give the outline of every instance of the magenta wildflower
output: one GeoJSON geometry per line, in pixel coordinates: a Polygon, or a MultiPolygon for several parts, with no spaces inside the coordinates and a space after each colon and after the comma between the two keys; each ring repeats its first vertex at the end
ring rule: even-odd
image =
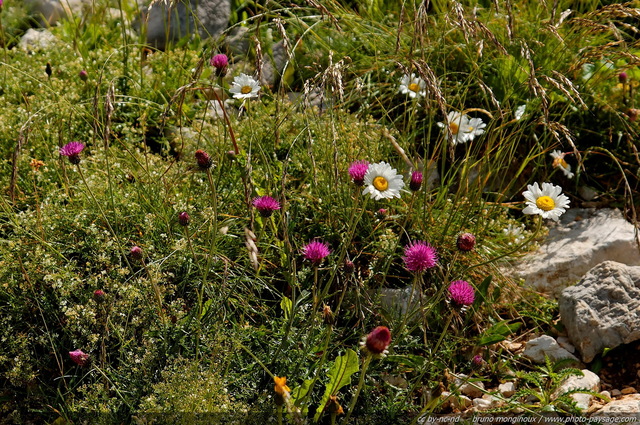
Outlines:
{"type": "Polygon", "coordinates": [[[411,272],[420,273],[434,267],[437,263],[438,259],[436,250],[429,244],[422,241],[414,241],[405,247],[403,259],[405,263],[405,267],[411,272]]]}
{"type": "Polygon", "coordinates": [[[69,352],[70,357],[73,362],[80,366],[85,366],[88,362],[90,356],[79,349],[77,349],[77,350],[69,352]]]}
{"type": "Polygon", "coordinates": [[[216,74],[219,76],[224,76],[227,71],[229,60],[226,54],[217,54],[212,57],[210,61],[210,65],[216,69],[216,74]]]}
{"type": "Polygon", "coordinates": [[[317,265],[322,262],[322,260],[330,254],[330,250],[327,243],[315,240],[310,242],[302,248],[302,253],[305,258],[310,261],[315,265],[317,265]]]}
{"type": "Polygon", "coordinates": [[[348,170],[349,174],[353,181],[357,186],[364,186],[364,178],[368,170],[369,166],[369,161],[356,161],[351,164],[348,170]]]}
{"type": "Polygon", "coordinates": [[[96,302],[101,302],[105,300],[106,294],[103,290],[99,289],[98,289],[94,291],[93,296],[93,297],[96,302]]]}
{"type": "Polygon", "coordinates": [[[141,260],[143,257],[143,253],[142,249],[138,246],[133,246],[130,250],[130,254],[133,259],[137,260],[141,260]]]}
{"type": "Polygon", "coordinates": [[[468,306],[474,303],[475,296],[475,292],[473,287],[467,282],[462,280],[458,280],[451,283],[448,289],[450,299],[459,306],[468,306]]]}
{"type": "Polygon", "coordinates": [[[178,218],[179,224],[183,226],[188,226],[190,222],[190,217],[188,213],[186,212],[181,212],[180,214],[179,212],[178,218]]]}
{"type": "Polygon", "coordinates": [[[195,157],[198,165],[202,170],[206,170],[212,167],[213,163],[213,161],[208,153],[200,149],[195,152],[195,157]]]}
{"type": "Polygon", "coordinates": [[[68,143],[59,150],[60,156],[67,156],[70,162],[74,165],[79,164],[80,160],[79,154],[81,153],[85,146],[83,143],[75,141],[68,143]]]}
{"type": "Polygon", "coordinates": [[[620,72],[618,75],[619,82],[623,84],[625,84],[627,81],[628,76],[626,72],[620,72]]]}
{"type": "Polygon", "coordinates": [[[79,77],[82,81],[86,82],[88,78],[88,72],[84,69],[80,71],[78,75],[79,75],[79,77]]]}
{"type": "Polygon", "coordinates": [[[472,364],[476,366],[479,366],[483,364],[484,360],[482,356],[483,355],[477,354],[472,359],[472,364]]]}
{"type": "Polygon", "coordinates": [[[348,260],[345,260],[343,268],[344,268],[344,272],[347,274],[350,274],[354,272],[355,268],[355,264],[351,261],[347,259],[348,260]]]}
{"type": "Polygon", "coordinates": [[[418,171],[414,171],[411,176],[411,178],[409,186],[412,191],[418,191],[421,187],[423,180],[423,176],[422,172],[418,171]]]}
{"type": "Polygon", "coordinates": [[[468,252],[472,250],[475,246],[476,240],[475,236],[471,233],[463,233],[458,236],[456,244],[459,250],[464,252],[468,252]]]}
{"type": "Polygon", "coordinates": [[[266,217],[270,217],[275,210],[279,210],[281,207],[279,202],[272,197],[268,196],[261,196],[263,197],[258,197],[253,200],[253,206],[257,209],[261,216],[266,217]]]}
{"type": "Polygon", "coordinates": [[[376,355],[384,355],[387,349],[391,342],[391,334],[389,329],[385,326],[378,326],[371,331],[366,337],[362,345],[363,349],[371,354],[376,355]]]}

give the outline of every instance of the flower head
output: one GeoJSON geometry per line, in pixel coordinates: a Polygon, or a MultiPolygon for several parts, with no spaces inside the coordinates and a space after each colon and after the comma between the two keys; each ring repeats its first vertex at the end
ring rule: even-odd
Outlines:
{"type": "Polygon", "coordinates": [[[286,377],[282,377],[274,376],[274,390],[276,394],[275,401],[276,405],[281,406],[285,403],[286,399],[290,398],[290,388],[286,384],[286,377]]]}
{"type": "Polygon", "coordinates": [[[79,164],[80,160],[79,154],[81,153],[85,146],[83,143],[75,141],[68,143],[61,148],[60,148],[59,152],[61,156],[67,156],[72,164],[79,164]]]}
{"type": "Polygon", "coordinates": [[[410,271],[416,273],[421,273],[433,267],[437,264],[438,259],[436,250],[432,246],[425,242],[421,241],[414,241],[405,247],[403,261],[404,259],[405,267],[410,271]]]}
{"type": "Polygon", "coordinates": [[[370,194],[371,198],[377,200],[385,198],[389,199],[395,197],[400,198],[400,191],[404,186],[402,175],[398,175],[396,170],[385,162],[381,162],[370,165],[364,177],[364,186],[363,194],[370,194]]]}
{"type": "Polygon", "coordinates": [[[349,174],[353,181],[357,186],[364,186],[364,178],[368,170],[369,166],[369,161],[354,161],[350,166],[348,170],[349,174]]]}
{"type": "Polygon", "coordinates": [[[564,173],[566,177],[570,179],[574,177],[574,173],[571,172],[571,166],[566,162],[564,158],[567,155],[558,150],[555,150],[549,154],[553,157],[553,167],[561,168],[559,169],[564,173]]]}
{"type": "Polygon", "coordinates": [[[80,71],[78,75],[81,80],[86,82],[88,78],[88,72],[84,69],[80,71]]]}
{"type": "Polygon", "coordinates": [[[458,112],[452,111],[448,113],[445,122],[440,122],[436,124],[441,128],[448,128],[449,135],[448,133],[449,142],[454,145],[465,143],[471,139],[467,130],[469,126],[469,118],[466,114],[462,114],[458,112]]]}
{"type": "Polygon", "coordinates": [[[474,356],[471,361],[472,365],[472,367],[480,367],[484,364],[484,360],[481,354],[478,354],[474,356]]]}
{"type": "Polygon", "coordinates": [[[208,153],[200,149],[195,152],[195,157],[198,165],[200,169],[205,170],[206,170],[212,167],[213,163],[213,161],[211,157],[208,153]]]}
{"type": "Polygon", "coordinates": [[[190,217],[188,213],[186,212],[180,212],[178,216],[178,221],[180,225],[184,226],[188,226],[190,222],[190,217]]]}
{"type": "Polygon", "coordinates": [[[409,187],[412,191],[418,191],[421,187],[423,180],[423,176],[422,172],[418,171],[414,171],[411,176],[409,187]]]}
{"type": "Polygon", "coordinates": [[[520,120],[524,115],[526,110],[526,104],[524,104],[517,107],[514,114],[516,120],[520,120]]]}
{"type": "Polygon", "coordinates": [[[427,94],[425,88],[426,84],[425,81],[418,77],[413,73],[410,75],[404,75],[401,79],[399,87],[399,92],[402,94],[406,94],[412,98],[418,98],[423,97],[427,94]]]}
{"type": "Polygon", "coordinates": [[[486,125],[481,118],[471,118],[468,123],[468,126],[466,130],[469,134],[469,140],[473,140],[476,137],[482,135],[485,131],[484,129],[486,125]]]}
{"type": "Polygon", "coordinates": [[[372,355],[379,356],[383,356],[387,353],[387,349],[391,342],[391,334],[389,329],[385,326],[378,326],[371,331],[366,337],[364,337],[361,343],[361,348],[372,355]]]}
{"type": "Polygon", "coordinates": [[[620,72],[618,75],[619,82],[623,84],[625,84],[627,81],[628,76],[626,72],[620,72]]]}
{"type": "Polygon", "coordinates": [[[227,55],[223,54],[217,54],[212,57],[210,61],[210,65],[216,69],[216,74],[219,76],[224,76],[227,71],[229,61],[227,55]]]}
{"type": "Polygon", "coordinates": [[[450,299],[458,306],[468,306],[474,303],[475,296],[475,292],[473,287],[467,282],[462,280],[458,280],[451,283],[448,289],[450,299]]]}
{"type": "Polygon", "coordinates": [[[257,209],[261,216],[266,217],[270,217],[275,210],[279,210],[281,208],[280,203],[273,198],[269,196],[261,196],[263,197],[258,197],[253,200],[253,206],[257,209]]]}
{"type": "Polygon", "coordinates": [[[258,97],[258,93],[261,88],[257,80],[243,73],[239,74],[241,75],[235,77],[231,87],[229,91],[233,93],[233,97],[239,99],[244,99],[249,98],[258,97]]]}
{"type": "Polygon", "coordinates": [[[476,240],[475,236],[471,233],[463,233],[458,236],[456,243],[457,247],[460,251],[467,252],[472,251],[475,246],[476,240]]]}
{"type": "Polygon", "coordinates": [[[85,366],[88,362],[90,356],[79,349],[69,352],[70,357],[73,362],[80,366],[85,366]]]}
{"type": "Polygon", "coordinates": [[[569,206],[570,201],[567,196],[562,194],[562,188],[549,183],[542,183],[542,189],[537,182],[532,185],[527,186],[528,191],[522,192],[527,204],[523,211],[524,214],[537,214],[546,219],[551,219],[558,222],[560,216],[564,213],[569,206]]]}
{"type": "Polygon", "coordinates": [[[93,297],[96,302],[100,302],[104,301],[106,297],[106,293],[102,290],[100,289],[94,290],[93,297]]]}
{"type": "Polygon", "coordinates": [[[302,253],[305,258],[310,261],[315,265],[320,264],[324,258],[330,254],[330,250],[327,243],[317,240],[315,240],[310,242],[302,248],[302,253]]]}
{"type": "Polygon", "coordinates": [[[143,253],[142,249],[138,246],[133,246],[130,250],[130,254],[133,259],[137,260],[141,260],[143,257],[143,253]]]}

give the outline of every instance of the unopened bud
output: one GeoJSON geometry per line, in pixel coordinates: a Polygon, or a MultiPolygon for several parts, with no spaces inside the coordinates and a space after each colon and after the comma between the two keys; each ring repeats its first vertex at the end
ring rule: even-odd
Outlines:
{"type": "Polygon", "coordinates": [[[178,220],[180,225],[184,226],[188,226],[190,222],[190,217],[188,213],[186,212],[181,212],[178,216],[178,220]]]}
{"type": "Polygon", "coordinates": [[[457,241],[457,247],[460,251],[467,252],[471,251],[475,247],[476,239],[474,235],[470,233],[463,233],[458,236],[457,241]]]}

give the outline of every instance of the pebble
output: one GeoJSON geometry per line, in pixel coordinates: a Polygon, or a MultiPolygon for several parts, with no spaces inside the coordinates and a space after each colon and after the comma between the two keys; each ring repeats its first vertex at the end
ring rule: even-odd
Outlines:
{"type": "Polygon", "coordinates": [[[618,397],[622,395],[621,391],[616,389],[612,389],[610,393],[612,397],[618,397]]]}
{"type": "Polygon", "coordinates": [[[631,387],[626,387],[620,391],[621,393],[621,394],[625,395],[629,394],[633,394],[637,392],[635,388],[631,387]]]}

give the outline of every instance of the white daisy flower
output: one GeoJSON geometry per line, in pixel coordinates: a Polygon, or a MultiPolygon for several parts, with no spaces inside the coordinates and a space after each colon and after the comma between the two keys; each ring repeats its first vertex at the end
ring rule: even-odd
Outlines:
{"type": "Polygon", "coordinates": [[[526,110],[526,104],[524,104],[517,107],[514,114],[516,120],[520,120],[523,117],[526,110]]]}
{"type": "Polygon", "coordinates": [[[411,75],[404,75],[400,81],[399,92],[402,94],[408,94],[410,98],[422,97],[426,96],[426,82],[412,73],[411,75]]]}
{"type": "Polygon", "coordinates": [[[470,132],[469,118],[466,114],[462,114],[458,112],[453,111],[448,113],[446,123],[442,122],[436,123],[440,128],[444,128],[448,127],[450,131],[449,141],[454,145],[461,144],[473,139],[473,136],[470,132]]]}
{"type": "Polygon", "coordinates": [[[484,133],[484,129],[486,125],[481,118],[471,118],[468,123],[468,126],[466,130],[469,134],[469,141],[473,140],[476,136],[480,136],[484,133]]]}
{"type": "Polygon", "coordinates": [[[241,75],[235,77],[233,83],[232,81],[232,86],[229,90],[233,95],[234,98],[241,99],[245,99],[249,98],[258,97],[258,93],[261,88],[257,80],[243,73],[239,74],[241,75]]]}
{"type": "Polygon", "coordinates": [[[569,198],[561,193],[563,189],[550,183],[542,183],[542,188],[540,188],[537,182],[532,185],[527,186],[528,191],[522,192],[527,204],[523,211],[524,214],[537,214],[541,216],[545,219],[551,219],[558,222],[560,216],[564,213],[569,206],[569,198]]]}
{"type": "Polygon", "coordinates": [[[574,177],[574,173],[571,172],[571,166],[566,162],[564,158],[566,154],[558,150],[555,150],[549,154],[553,157],[553,167],[559,167],[565,175],[566,177],[570,179],[574,177]]]}
{"type": "Polygon", "coordinates": [[[388,199],[395,197],[400,198],[400,190],[404,187],[404,183],[402,175],[398,175],[396,170],[385,162],[378,162],[380,163],[370,164],[368,169],[364,177],[364,183],[365,187],[363,191],[363,195],[370,194],[371,198],[378,200],[384,198],[388,199]]]}

